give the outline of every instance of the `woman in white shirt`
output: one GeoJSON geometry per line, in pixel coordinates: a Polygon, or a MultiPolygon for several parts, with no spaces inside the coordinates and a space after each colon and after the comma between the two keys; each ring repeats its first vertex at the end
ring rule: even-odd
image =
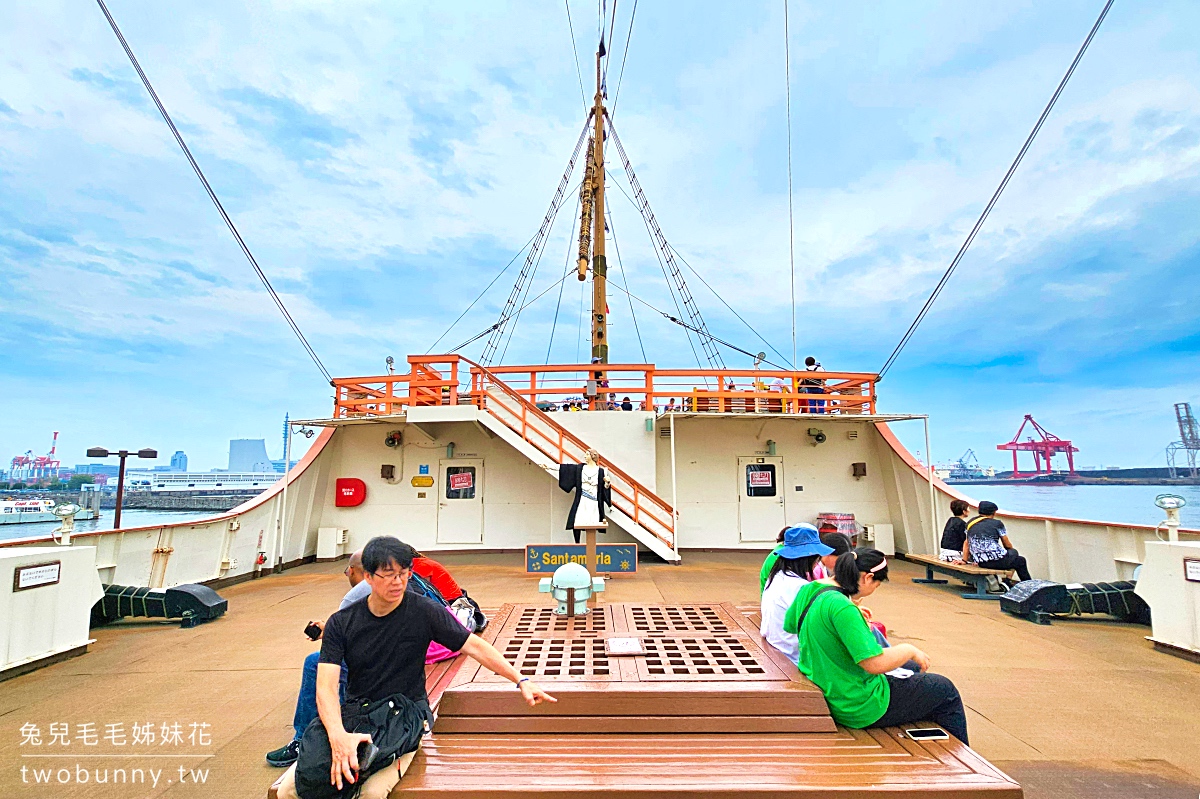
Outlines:
{"type": "Polygon", "coordinates": [[[817,529],[810,524],[799,524],[785,530],[783,544],[776,552],[778,557],[772,567],[762,594],[760,633],[768,643],[786,655],[793,663],[797,662],[799,654],[797,636],[783,630],[784,618],[800,588],[814,578],[814,570],[822,556],[830,555],[834,550],[822,543],[817,529]]]}

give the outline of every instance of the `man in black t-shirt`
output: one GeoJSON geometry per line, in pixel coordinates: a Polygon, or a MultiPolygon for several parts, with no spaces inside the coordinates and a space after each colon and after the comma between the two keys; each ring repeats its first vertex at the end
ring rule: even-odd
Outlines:
{"type": "MultiPolygon", "coordinates": [[[[415,550],[392,536],[373,537],[363,550],[363,568],[372,593],[333,614],[325,625],[317,674],[317,707],[332,750],[331,784],[339,788],[357,781],[359,744],[370,739],[368,734],[345,731],[338,691],[341,663],[347,664],[347,701],[375,701],[401,695],[414,702],[427,703],[424,668],[426,652],[431,641],[474,658],[487,669],[514,682],[529,705],[557,701],[515,670],[493,646],[464,628],[442,606],[419,594],[406,593],[415,550]]],[[[360,796],[364,799],[386,798],[410,764],[415,751],[400,756],[397,762],[365,779],[360,796]]],[[[295,799],[295,764],[278,782],[278,799],[295,799]]]]}

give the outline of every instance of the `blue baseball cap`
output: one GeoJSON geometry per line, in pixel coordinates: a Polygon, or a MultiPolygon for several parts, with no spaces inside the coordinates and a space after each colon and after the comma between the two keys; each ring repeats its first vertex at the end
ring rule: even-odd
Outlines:
{"type": "Polygon", "coordinates": [[[791,559],[815,555],[822,556],[832,554],[834,550],[821,542],[819,532],[815,526],[808,524],[800,524],[788,528],[785,532],[783,545],[776,550],[779,557],[791,559]]]}

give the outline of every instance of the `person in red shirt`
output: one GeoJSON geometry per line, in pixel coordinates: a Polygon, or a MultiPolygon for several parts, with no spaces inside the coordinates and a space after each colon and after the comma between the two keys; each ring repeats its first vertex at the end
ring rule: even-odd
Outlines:
{"type": "Polygon", "coordinates": [[[432,584],[449,604],[464,595],[463,591],[448,571],[439,563],[422,555],[418,555],[413,558],[412,571],[432,584]]]}

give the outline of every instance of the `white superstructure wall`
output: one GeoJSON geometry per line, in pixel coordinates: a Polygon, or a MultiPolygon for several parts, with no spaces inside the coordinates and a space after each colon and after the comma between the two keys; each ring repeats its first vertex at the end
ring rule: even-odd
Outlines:
{"type": "Polygon", "coordinates": [[[771,548],[779,528],[757,532],[745,529],[738,505],[745,501],[745,479],[738,459],[779,458],[782,464],[778,487],[783,507],[782,521],[787,524],[815,522],[820,512],[853,513],[858,524],[890,523],[895,515],[885,491],[871,422],[832,416],[822,419],[751,416],[678,415],[674,418],[675,480],[679,497],[672,497],[672,446],[670,417],[658,419],[657,451],[659,494],[676,503],[679,515],[678,544],[680,548],[771,548]],[[851,468],[854,462],[867,463],[866,476],[855,479],[851,468]],[[818,444],[808,430],[821,431],[827,440],[818,444]]]}

